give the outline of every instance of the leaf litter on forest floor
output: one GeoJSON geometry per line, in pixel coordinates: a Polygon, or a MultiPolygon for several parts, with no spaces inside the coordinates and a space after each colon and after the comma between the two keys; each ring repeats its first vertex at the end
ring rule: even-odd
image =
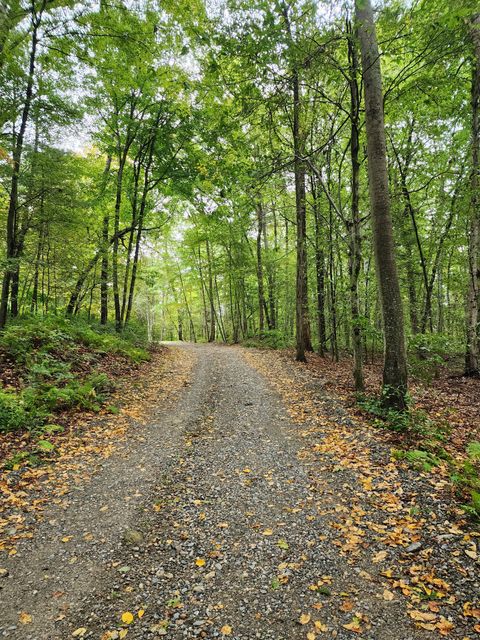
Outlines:
{"type": "MultiPolygon", "coordinates": [[[[452,498],[446,470],[440,465],[430,473],[408,469],[390,457],[388,444],[379,432],[345,402],[345,398],[327,394],[319,388],[317,372],[277,352],[249,350],[243,352],[247,361],[265,376],[282,397],[291,419],[303,429],[299,434],[304,445],[298,457],[310,466],[313,491],[318,501],[319,513],[330,517],[330,525],[340,536],[333,542],[351,567],[370,563],[370,574],[361,569],[372,580],[381,581],[384,590],[377,596],[386,602],[395,602],[395,592],[405,597],[406,612],[417,626],[447,636],[458,626],[461,635],[480,632],[476,619],[467,613],[480,609],[478,592],[473,585],[475,572],[466,560],[477,560],[475,540],[480,534],[472,528],[452,498]],[[340,473],[345,476],[346,495],[337,495],[330,489],[328,479],[340,473]],[[470,578],[472,605],[460,600],[465,586],[455,582],[466,576],[470,578]]],[[[362,614],[355,614],[354,618],[342,627],[356,634],[363,633],[362,614]]]]}

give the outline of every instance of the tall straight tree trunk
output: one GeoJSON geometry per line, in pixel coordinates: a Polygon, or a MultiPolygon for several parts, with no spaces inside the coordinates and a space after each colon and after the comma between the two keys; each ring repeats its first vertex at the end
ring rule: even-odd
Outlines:
{"type": "Polygon", "coordinates": [[[118,234],[120,223],[120,214],[122,198],[123,180],[123,176],[128,150],[125,148],[119,156],[119,164],[117,173],[116,192],[114,215],[114,238],[112,256],[112,276],[115,316],[115,324],[117,332],[121,330],[121,317],[120,294],[119,284],[118,261],[119,239],[118,234]]]}
{"type": "Polygon", "coordinates": [[[272,330],[276,328],[275,283],[273,267],[270,259],[269,261],[269,247],[267,229],[266,216],[262,206],[262,231],[263,245],[266,258],[267,295],[268,299],[268,305],[266,301],[267,310],[266,314],[268,329],[272,330]]]}
{"type": "MultiPolygon", "coordinates": [[[[306,362],[305,352],[312,350],[309,321],[308,304],[307,262],[306,223],[306,190],[305,181],[306,177],[305,162],[305,148],[303,131],[301,129],[301,93],[298,66],[295,61],[292,70],[293,114],[292,130],[294,154],[295,197],[296,211],[296,255],[297,259],[296,270],[296,360],[306,362]]],[[[282,11],[290,42],[293,47],[294,43],[287,4],[282,2],[282,11]]]]}
{"type": "Polygon", "coordinates": [[[124,278],[123,282],[121,308],[121,326],[124,327],[126,320],[127,303],[129,287],[131,261],[131,256],[134,244],[135,230],[137,223],[139,181],[141,168],[139,163],[134,165],[134,190],[132,204],[132,229],[129,235],[127,249],[127,253],[124,278]]]}
{"type": "Polygon", "coordinates": [[[208,338],[208,342],[215,342],[216,336],[216,319],[214,301],[213,279],[212,268],[210,245],[208,238],[206,240],[207,263],[208,283],[208,295],[210,306],[210,326],[208,338]]]}
{"type": "Polygon", "coordinates": [[[16,236],[19,182],[25,135],[32,103],[38,41],[38,32],[47,0],[43,0],[40,9],[35,13],[32,9],[32,32],[27,81],[19,131],[14,146],[12,162],[13,166],[12,171],[6,230],[6,266],[3,278],[0,305],[0,328],[4,327],[7,320],[10,286],[16,270],[14,262],[16,251],[16,236]]]}
{"type": "Polygon", "coordinates": [[[350,237],[349,248],[350,307],[351,314],[354,367],[354,380],[356,392],[364,391],[362,344],[362,335],[360,321],[360,308],[358,286],[361,264],[361,235],[359,205],[359,180],[360,166],[358,157],[359,153],[359,124],[360,102],[358,79],[358,61],[356,40],[350,24],[348,24],[348,52],[350,67],[350,109],[351,131],[350,145],[351,167],[351,222],[349,226],[350,237]]]}
{"type": "Polygon", "coordinates": [[[406,409],[407,375],[403,311],[397,268],[390,205],[384,120],[382,83],[380,61],[375,25],[370,0],[355,0],[356,17],[361,51],[364,84],[369,186],[374,250],[383,321],[384,339],[383,400],[386,406],[401,410],[406,409]]]}
{"type": "Polygon", "coordinates": [[[256,255],[257,261],[257,282],[259,306],[259,329],[260,333],[264,332],[265,326],[265,311],[264,313],[265,305],[264,285],[263,276],[262,249],[262,237],[263,215],[263,209],[261,203],[257,201],[256,205],[257,217],[256,255]]]}
{"type": "MultiPolygon", "coordinates": [[[[106,325],[108,318],[108,285],[109,263],[108,259],[109,245],[109,229],[110,219],[108,209],[105,209],[102,222],[102,254],[100,280],[100,322],[102,325],[106,325]]],[[[106,161],[102,184],[102,193],[104,192],[107,183],[111,165],[111,156],[109,155],[106,161]]]]}
{"type": "Polygon", "coordinates": [[[474,56],[472,74],[472,164],[471,183],[471,214],[468,254],[469,268],[469,283],[467,297],[467,340],[465,360],[465,376],[478,376],[480,372],[480,359],[478,330],[479,310],[479,282],[480,278],[479,267],[480,235],[480,130],[480,14],[476,14],[472,20],[471,34],[474,56]]]}
{"type": "MultiPolygon", "coordinates": [[[[132,228],[132,234],[136,223],[137,228],[137,232],[130,284],[127,307],[124,322],[125,326],[129,322],[133,306],[133,301],[137,275],[143,229],[147,206],[147,200],[151,185],[149,184],[151,168],[152,166],[160,116],[160,109],[156,117],[152,136],[149,143],[149,148],[147,160],[144,167],[143,185],[138,218],[133,221],[132,228]]],[[[123,321],[123,312],[122,310],[122,323],[123,321]]],[[[130,245],[129,250],[132,250],[130,245]]]]}
{"type": "Polygon", "coordinates": [[[311,188],[315,229],[315,266],[317,311],[316,309],[317,320],[318,346],[319,354],[323,357],[326,351],[326,331],[325,308],[325,257],[322,243],[321,232],[322,227],[318,196],[318,192],[313,174],[311,177],[311,188]]]}
{"type": "Polygon", "coordinates": [[[304,148],[301,137],[300,124],[300,86],[298,73],[295,69],[293,76],[293,95],[294,99],[293,116],[294,163],[295,183],[296,211],[296,225],[297,229],[296,240],[297,255],[296,278],[296,357],[297,361],[306,361],[305,352],[311,350],[311,345],[308,310],[307,267],[306,220],[306,196],[305,179],[304,148]]]}

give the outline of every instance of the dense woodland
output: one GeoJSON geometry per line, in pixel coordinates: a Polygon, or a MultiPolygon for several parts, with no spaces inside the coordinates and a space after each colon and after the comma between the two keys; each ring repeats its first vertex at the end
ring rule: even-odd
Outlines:
{"type": "Polygon", "coordinates": [[[385,350],[384,401],[400,409],[405,405],[408,357],[461,356],[465,375],[479,374],[480,126],[480,15],[475,0],[399,0],[342,2],[269,0],[127,1],[3,0],[0,11],[0,212],[2,234],[0,326],[7,327],[31,316],[81,317],[124,333],[133,321],[146,324],[150,339],[239,342],[251,340],[275,346],[295,344],[298,361],[313,349],[336,360],[344,352],[353,353],[355,389],[363,390],[362,364],[385,350]]]}

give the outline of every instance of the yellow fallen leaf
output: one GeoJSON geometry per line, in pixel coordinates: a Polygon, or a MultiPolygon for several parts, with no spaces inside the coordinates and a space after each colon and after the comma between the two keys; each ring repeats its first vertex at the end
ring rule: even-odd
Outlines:
{"type": "Polygon", "coordinates": [[[410,610],[412,611],[408,611],[408,615],[414,620],[417,621],[426,622],[430,622],[436,619],[437,619],[437,614],[433,613],[424,612],[416,610],[410,610]]]}
{"type": "Polygon", "coordinates": [[[342,625],[344,628],[355,633],[362,633],[362,628],[360,627],[359,622],[357,618],[354,618],[351,623],[346,624],[342,625]]]}
{"type": "Polygon", "coordinates": [[[305,625],[309,623],[311,618],[310,614],[302,614],[299,619],[299,623],[302,625],[305,625]]]}
{"type": "Polygon", "coordinates": [[[201,567],[203,567],[206,563],[205,559],[203,558],[197,558],[195,561],[196,566],[201,567]]]}
{"type": "Polygon", "coordinates": [[[466,551],[465,549],[465,554],[472,559],[476,560],[477,558],[477,554],[475,550],[471,549],[467,549],[466,551]]]}
{"type": "Polygon", "coordinates": [[[378,563],[386,559],[387,555],[387,552],[385,551],[380,551],[372,557],[372,562],[374,563],[378,563]]]}
{"type": "Polygon", "coordinates": [[[60,540],[64,543],[68,543],[73,537],[74,536],[65,536],[60,540]]]}
{"type": "Polygon", "coordinates": [[[130,624],[133,622],[134,618],[133,614],[132,613],[127,611],[122,614],[121,619],[124,624],[130,624]]]}
{"type": "Polygon", "coordinates": [[[436,628],[439,630],[440,634],[445,636],[448,635],[451,630],[454,629],[455,625],[442,616],[441,617],[441,621],[436,623],[436,628]]]}
{"type": "Polygon", "coordinates": [[[25,612],[21,612],[19,615],[19,622],[24,625],[32,623],[32,616],[29,614],[25,612]]]}
{"type": "Polygon", "coordinates": [[[123,629],[121,630],[120,630],[118,635],[119,639],[119,640],[123,640],[127,635],[128,633],[128,629],[123,629]]]}
{"type": "Polygon", "coordinates": [[[220,630],[220,632],[224,635],[231,635],[232,631],[232,627],[228,625],[224,625],[220,630]]]}
{"type": "Polygon", "coordinates": [[[315,628],[319,631],[324,632],[328,631],[328,627],[320,621],[318,620],[317,619],[314,623],[315,628]]]}
{"type": "Polygon", "coordinates": [[[144,616],[145,612],[143,609],[140,609],[137,613],[138,618],[140,618],[140,619],[144,616]]]}
{"type": "Polygon", "coordinates": [[[251,473],[251,469],[249,468],[244,468],[243,471],[243,473],[251,473]]]}
{"type": "Polygon", "coordinates": [[[273,530],[268,528],[263,531],[263,535],[268,536],[274,535],[273,534],[273,530]]]}
{"type": "Polygon", "coordinates": [[[316,636],[317,635],[313,632],[308,632],[306,638],[307,636],[307,640],[315,640],[316,636]]]}
{"type": "Polygon", "coordinates": [[[72,636],[75,637],[83,637],[87,631],[87,628],[83,627],[78,628],[72,632],[72,636]]]}
{"type": "Polygon", "coordinates": [[[387,589],[386,588],[383,592],[383,599],[387,601],[390,601],[394,599],[394,594],[390,591],[387,589]]]}

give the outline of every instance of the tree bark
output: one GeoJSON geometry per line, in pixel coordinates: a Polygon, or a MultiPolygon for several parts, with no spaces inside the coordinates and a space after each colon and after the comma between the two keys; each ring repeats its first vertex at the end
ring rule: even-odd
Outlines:
{"type": "Polygon", "coordinates": [[[353,373],[356,392],[364,391],[362,345],[362,334],[360,322],[360,308],[358,286],[361,264],[361,234],[359,206],[359,176],[360,170],[359,157],[359,125],[360,103],[358,80],[358,60],[356,40],[350,25],[347,25],[348,31],[348,52],[350,67],[349,83],[350,87],[350,109],[351,131],[350,145],[351,167],[351,220],[349,225],[349,268],[350,290],[350,309],[351,313],[354,368],[353,373]]]}
{"type": "Polygon", "coordinates": [[[467,326],[466,335],[467,339],[465,359],[465,376],[480,376],[480,356],[478,330],[479,312],[479,285],[480,275],[479,271],[480,233],[480,131],[480,13],[473,17],[470,31],[473,47],[472,88],[472,161],[470,206],[471,205],[468,253],[469,279],[467,298],[467,326]]]}
{"type": "Polygon", "coordinates": [[[323,357],[327,349],[326,342],[325,296],[325,257],[322,243],[321,232],[322,228],[318,197],[318,192],[314,176],[311,176],[311,187],[315,228],[315,266],[317,311],[316,309],[317,321],[318,345],[319,354],[323,357]]]}
{"type": "MultiPolygon", "coordinates": [[[[102,325],[106,325],[108,320],[108,284],[109,262],[108,258],[109,242],[109,222],[110,218],[108,210],[106,208],[102,222],[102,255],[100,279],[100,322],[102,325]]],[[[111,155],[108,155],[105,166],[102,184],[102,194],[106,187],[111,165],[111,155]]]]}
{"type": "Polygon", "coordinates": [[[406,409],[407,373],[402,303],[397,268],[390,206],[383,106],[383,98],[380,60],[372,8],[369,0],[356,0],[355,7],[361,53],[364,84],[369,186],[374,250],[383,321],[384,339],[383,399],[385,406],[400,410],[406,409]]]}
{"type": "Polygon", "coordinates": [[[207,263],[208,283],[208,295],[210,306],[210,328],[208,338],[208,342],[215,342],[216,336],[216,318],[214,302],[213,279],[211,258],[210,245],[208,238],[206,240],[207,263]]]}
{"type": "Polygon", "coordinates": [[[5,326],[7,319],[10,285],[16,269],[14,264],[16,251],[16,235],[19,182],[25,135],[32,103],[38,41],[38,32],[47,0],[43,0],[38,12],[32,11],[31,19],[32,23],[32,31],[27,82],[19,132],[14,146],[12,162],[13,166],[12,172],[7,220],[6,241],[6,266],[3,279],[0,303],[0,329],[5,326]]]}
{"type": "Polygon", "coordinates": [[[256,254],[257,262],[257,282],[259,306],[259,329],[260,333],[263,333],[265,329],[265,310],[266,304],[265,299],[262,254],[262,235],[264,211],[261,203],[259,200],[256,204],[257,218],[256,254]]]}

